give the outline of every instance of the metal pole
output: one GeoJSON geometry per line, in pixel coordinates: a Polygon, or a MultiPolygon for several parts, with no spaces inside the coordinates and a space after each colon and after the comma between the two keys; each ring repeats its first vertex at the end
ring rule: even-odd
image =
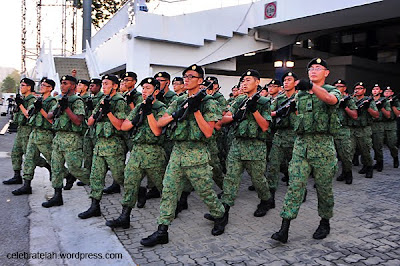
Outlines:
{"type": "Polygon", "coordinates": [[[92,0],[83,0],[83,26],[82,45],[82,50],[85,51],[86,49],[86,39],[88,42],[90,46],[91,44],[91,26],[92,22],[91,18],[92,6],[92,0]]]}

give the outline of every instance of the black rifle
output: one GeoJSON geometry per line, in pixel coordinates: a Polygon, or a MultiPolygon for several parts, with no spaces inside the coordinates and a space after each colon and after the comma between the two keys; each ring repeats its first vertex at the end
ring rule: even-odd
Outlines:
{"type": "Polygon", "coordinates": [[[65,110],[65,107],[62,107],[61,104],[62,101],[68,101],[68,93],[66,93],[62,98],[58,100],[58,104],[54,111],[53,112],[55,118],[59,118],[65,110]]]}
{"type": "Polygon", "coordinates": [[[281,103],[278,108],[276,112],[276,124],[280,124],[282,120],[282,118],[287,117],[291,112],[295,111],[295,97],[293,94],[292,96],[281,103]]]}
{"type": "Polygon", "coordinates": [[[35,102],[34,104],[34,108],[31,108],[28,112],[28,118],[30,118],[34,115],[38,113],[40,110],[41,109],[37,109],[35,105],[36,102],[40,102],[40,104],[43,100],[43,97],[39,97],[35,102]]]}
{"type": "MultiPolygon", "coordinates": [[[[98,111],[93,115],[93,119],[95,120],[94,123],[95,124],[101,120],[103,116],[103,112],[102,105],[100,105],[100,107],[98,111]]],[[[104,103],[109,102],[106,104],[109,104],[111,100],[111,97],[112,96],[108,95],[103,99],[104,103]]]]}
{"type": "Polygon", "coordinates": [[[154,92],[153,90],[153,93],[147,97],[145,101],[140,105],[136,115],[132,120],[131,122],[132,122],[133,127],[130,132],[130,136],[132,136],[136,134],[138,129],[143,123],[145,118],[144,117],[143,105],[148,104],[153,102],[154,98],[153,94],[154,92]]]}
{"type": "Polygon", "coordinates": [[[372,98],[374,97],[370,96],[366,99],[361,99],[358,101],[357,101],[356,105],[358,110],[361,110],[361,108],[364,108],[368,102],[369,103],[374,99],[372,98]]]}
{"type": "Polygon", "coordinates": [[[250,101],[258,101],[261,96],[260,97],[260,92],[262,91],[258,91],[257,93],[243,101],[239,106],[237,111],[233,115],[234,121],[237,122],[236,127],[242,121],[246,119],[247,110],[248,104],[250,101]]]}
{"type": "Polygon", "coordinates": [[[132,98],[132,97],[136,94],[138,86],[141,86],[139,85],[135,87],[132,90],[125,94],[126,99],[124,100],[126,100],[128,105],[129,105],[129,104],[134,102],[132,98]]]}

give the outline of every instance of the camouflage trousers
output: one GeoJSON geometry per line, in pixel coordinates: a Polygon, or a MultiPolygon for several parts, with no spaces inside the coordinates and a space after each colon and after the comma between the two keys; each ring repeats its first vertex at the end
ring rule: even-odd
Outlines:
{"type": "Polygon", "coordinates": [[[31,133],[29,139],[25,155],[24,167],[23,172],[23,178],[26,180],[32,180],[34,176],[34,172],[36,165],[37,158],[39,158],[42,153],[46,160],[49,165],[51,164],[52,149],[52,145],[53,133],[49,130],[35,128],[31,133]]]}
{"type": "Polygon", "coordinates": [[[353,156],[355,151],[353,149],[355,148],[352,142],[351,132],[350,128],[346,127],[341,127],[340,132],[334,135],[334,140],[335,146],[339,160],[342,162],[342,168],[343,172],[351,172],[352,170],[352,162],[353,156]]]}
{"type": "Polygon", "coordinates": [[[83,151],[84,157],[83,164],[84,168],[88,170],[89,171],[91,170],[93,155],[93,151],[95,144],[95,139],[91,137],[87,136],[86,135],[83,139],[83,151]]]}
{"type": "Polygon", "coordinates": [[[372,158],[370,153],[372,146],[372,133],[370,125],[365,127],[355,127],[351,128],[352,138],[352,151],[355,151],[357,146],[357,151],[359,151],[361,155],[362,163],[363,165],[368,167],[373,165],[373,163],[372,158]]]}
{"type": "Polygon", "coordinates": [[[329,157],[319,158],[306,158],[297,154],[293,154],[293,156],[289,166],[289,187],[285,196],[282,210],[280,216],[285,219],[295,219],[297,216],[301,205],[303,201],[307,185],[307,181],[312,171],[314,176],[318,200],[318,213],[321,218],[330,219],[333,215],[334,199],[332,185],[332,181],[337,169],[337,159],[335,155],[329,157]]]}
{"type": "Polygon", "coordinates": [[[264,175],[266,164],[266,146],[264,141],[250,139],[242,140],[234,139],[227,158],[227,173],[225,176],[223,183],[223,192],[222,201],[230,206],[233,206],[238,193],[243,173],[245,169],[249,174],[258,196],[262,200],[267,200],[271,197],[267,181],[264,175]]]}
{"type": "Polygon", "coordinates": [[[398,149],[396,145],[397,143],[397,132],[396,134],[397,126],[395,119],[394,121],[391,121],[385,122],[385,131],[384,133],[387,145],[393,158],[398,157],[398,149]]]}
{"type": "Polygon", "coordinates": [[[219,151],[217,146],[217,142],[215,138],[209,142],[207,146],[210,154],[210,159],[209,163],[212,168],[213,175],[213,179],[214,181],[220,189],[222,189],[224,176],[221,163],[218,155],[219,151]]]}
{"type": "MultiPolygon", "coordinates": [[[[186,180],[187,178],[201,199],[207,206],[212,216],[218,218],[222,217],[225,211],[224,207],[213,189],[212,172],[211,166],[208,163],[204,164],[184,167],[175,162],[170,160],[166,169],[163,182],[162,196],[160,206],[160,215],[158,219],[158,224],[169,225],[175,217],[175,210],[186,180]]],[[[170,156],[174,157],[174,150],[170,156]]]]}
{"type": "MultiPolygon", "coordinates": [[[[14,172],[15,171],[22,171],[23,155],[27,153],[26,152],[30,134],[32,129],[31,127],[23,126],[19,126],[17,132],[11,153],[11,159],[14,172]]],[[[46,161],[43,157],[39,156],[35,159],[36,166],[43,167],[46,165],[46,161]]]]}
{"type": "Polygon", "coordinates": [[[82,143],[82,136],[76,133],[70,132],[57,132],[55,137],[53,138],[52,147],[51,163],[52,175],[52,184],[53,188],[63,188],[63,180],[69,173],[76,177],[84,183],[89,184],[89,171],[82,167],[83,158],[82,143]],[[68,169],[64,167],[66,162],[68,169]]]}

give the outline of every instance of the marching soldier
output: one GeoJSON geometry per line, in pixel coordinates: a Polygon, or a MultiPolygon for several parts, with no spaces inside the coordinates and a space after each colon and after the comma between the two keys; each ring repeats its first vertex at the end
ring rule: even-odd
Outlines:
{"type": "Polygon", "coordinates": [[[31,194],[32,192],[31,182],[34,176],[34,171],[36,166],[35,159],[39,157],[41,152],[46,159],[46,161],[51,163],[53,133],[51,129],[52,127],[52,120],[47,119],[47,113],[57,104],[57,100],[50,95],[55,86],[55,82],[51,79],[43,78],[40,85],[40,93],[42,96],[33,103],[28,110],[29,117],[28,118],[28,124],[33,127],[33,129],[30,135],[25,155],[24,168],[24,185],[18,189],[11,192],[15,195],[31,194]]]}
{"type": "Polygon", "coordinates": [[[387,110],[391,113],[385,112],[384,125],[385,133],[385,137],[387,141],[387,145],[390,151],[391,155],[393,159],[393,168],[399,168],[398,149],[396,146],[396,137],[397,139],[396,130],[396,120],[400,115],[400,103],[398,99],[394,94],[393,89],[392,91],[391,87],[386,87],[384,91],[384,95],[388,100],[388,101],[385,107],[386,112],[387,110]]]}
{"type": "Polygon", "coordinates": [[[75,94],[75,90],[77,81],[74,77],[68,75],[61,78],[61,89],[62,97],[57,104],[50,111],[47,116],[47,120],[53,120],[52,129],[56,132],[52,144],[51,166],[52,172],[52,185],[55,191],[54,196],[46,202],[42,202],[42,206],[46,208],[63,205],[62,191],[63,179],[67,177],[67,182],[74,182],[76,177],[86,184],[89,184],[89,170],[82,168],[83,156],[83,152],[82,148],[83,144],[82,132],[84,120],[85,109],[83,100],[75,94]],[[68,169],[64,168],[66,162],[68,169]]]}
{"type": "Polygon", "coordinates": [[[96,131],[96,142],[94,150],[92,166],[90,174],[90,184],[91,190],[90,197],[92,201],[91,205],[88,210],[79,214],[78,218],[85,219],[101,215],[100,205],[100,201],[102,197],[106,174],[109,166],[114,180],[117,184],[123,184],[124,180],[125,154],[124,142],[120,132],[122,123],[126,118],[126,103],[121,94],[117,93],[118,84],[119,80],[116,76],[107,74],[102,77],[102,88],[105,96],[95,108],[92,115],[87,122],[89,126],[95,125],[96,131]]]}
{"type": "Polygon", "coordinates": [[[283,219],[281,229],[272,235],[272,239],[277,240],[283,243],[287,243],[290,221],[296,218],[301,204],[304,198],[308,178],[313,171],[315,181],[318,199],[318,213],[321,218],[320,224],[313,236],[314,239],[323,239],[329,234],[330,230],[329,220],[333,215],[333,207],[334,203],[332,185],[332,180],[337,170],[337,161],[334,143],[333,136],[340,127],[340,122],[336,110],[340,97],[340,93],[335,87],[325,84],[325,80],[329,73],[327,62],[319,58],[314,58],[307,64],[309,80],[302,80],[297,84],[298,94],[296,95],[297,119],[294,128],[297,135],[294,145],[292,159],[289,166],[289,187],[284,199],[284,204],[280,215],[283,219]]]}
{"type": "Polygon", "coordinates": [[[185,92],[184,85],[184,81],[182,77],[176,77],[172,80],[172,84],[175,92],[178,96],[182,96],[185,92]]]}
{"type": "Polygon", "coordinates": [[[175,101],[171,103],[163,117],[158,120],[157,125],[160,127],[164,127],[171,123],[177,123],[176,128],[172,133],[171,138],[174,142],[172,153],[164,176],[162,196],[160,206],[160,215],[158,219],[158,230],[148,237],[141,240],[141,244],[145,246],[153,246],[159,244],[165,244],[169,242],[168,233],[168,227],[174,218],[176,206],[181,193],[184,179],[188,179],[200,197],[209,209],[212,215],[216,218],[212,234],[219,235],[223,233],[227,220],[224,207],[218,199],[216,194],[212,187],[213,186],[211,166],[209,166],[209,156],[207,148],[206,140],[212,136],[215,122],[221,118],[217,104],[211,97],[200,92],[200,84],[203,82],[204,72],[202,68],[196,65],[192,65],[183,71],[183,76],[188,94],[181,96],[175,101]]]}
{"type": "Polygon", "coordinates": [[[130,227],[130,214],[132,209],[135,205],[138,198],[138,193],[140,184],[145,175],[152,180],[156,187],[161,191],[162,189],[162,182],[166,165],[166,160],[165,153],[162,146],[162,128],[157,126],[157,121],[166,111],[165,105],[156,99],[157,95],[160,91],[159,82],[153,78],[146,78],[139,83],[142,87],[142,94],[144,102],[134,108],[123,123],[121,127],[122,131],[128,131],[133,128],[132,140],[133,144],[130,157],[124,171],[124,195],[121,203],[123,207],[121,215],[116,219],[106,222],[106,225],[112,228],[121,227],[125,229],[130,227]]]}
{"type": "MultiPolygon", "coordinates": [[[[225,124],[233,122],[236,123],[234,130],[234,139],[227,158],[227,171],[223,183],[223,190],[222,201],[225,205],[225,215],[228,223],[229,208],[233,206],[239,189],[240,183],[244,169],[246,169],[250,176],[261,201],[253,215],[259,217],[265,216],[268,210],[272,208],[272,200],[267,181],[264,176],[266,165],[266,159],[267,149],[265,141],[271,119],[270,114],[270,104],[267,98],[259,96],[257,90],[260,80],[260,75],[258,71],[249,69],[242,75],[244,96],[239,96],[230,109],[222,119],[222,123],[225,124]]],[[[203,217],[210,220],[213,220],[212,214],[207,214],[203,217]]]]}
{"type": "MultiPolygon", "coordinates": [[[[18,126],[17,132],[11,154],[11,159],[14,172],[13,178],[3,181],[3,184],[7,185],[12,184],[22,184],[22,179],[21,172],[23,159],[22,158],[26,152],[29,136],[33,128],[27,124],[28,113],[26,109],[27,108],[32,105],[35,100],[35,98],[33,94],[34,90],[35,82],[28,78],[23,78],[20,82],[20,92],[23,97],[21,95],[17,94],[15,101],[17,110],[14,114],[14,119],[13,119],[18,126]]],[[[39,156],[35,159],[36,165],[42,167],[46,167],[50,172],[50,166],[45,159],[39,156]]]]}
{"type": "Polygon", "coordinates": [[[337,152],[339,159],[342,163],[342,173],[337,177],[336,181],[345,181],[346,184],[352,184],[353,177],[352,174],[352,160],[354,152],[353,148],[352,140],[351,136],[350,121],[358,119],[357,108],[354,99],[347,93],[347,89],[346,84],[344,80],[339,79],[333,84],[341,93],[341,98],[339,102],[339,107],[337,110],[341,124],[341,127],[338,132],[334,136],[334,141],[337,152]]]}
{"type": "Polygon", "coordinates": [[[228,99],[227,101],[227,105],[230,106],[231,106],[236,99],[239,94],[239,89],[237,85],[236,85],[232,87],[231,92],[232,90],[232,95],[233,97],[228,99]]]}
{"type": "Polygon", "coordinates": [[[352,130],[352,145],[354,146],[352,150],[355,151],[355,147],[357,147],[361,154],[363,166],[361,170],[357,173],[361,174],[365,174],[367,178],[373,178],[373,162],[370,153],[372,146],[372,132],[371,128],[372,118],[379,118],[379,113],[377,109],[376,105],[372,98],[365,96],[366,89],[364,82],[357,82],[354,86],[354,97],[356,101],[358,116],[357,120],[351,120],[352,130]]]}
{"type": "Polygon", "coordinates": [[[373,168],[377,170],[378,172],[382,172],[383,168],[383,154],[384,134],[385,132],[383,119],[388,115],[390,118],[390,112],[385,109],[387,100],[381,95],[383,91],[380,87],[379,84],[375,84],[372,90],[372,95],[379,113],[378,117],[373,119],[371,126],[372,134],[372,145],[374,152],[374,159],[377,161],[373,168]]]}

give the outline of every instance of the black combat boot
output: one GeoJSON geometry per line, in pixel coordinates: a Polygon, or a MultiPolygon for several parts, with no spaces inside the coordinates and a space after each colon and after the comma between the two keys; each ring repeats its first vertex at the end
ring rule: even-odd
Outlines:
{"type": "Polygon", "coordinates": [[[383,168],[383,161],[377,161],[375,165],[374,164],[373,169],[375,169],[379,172],[382,172],[383,168]]]}
{"type": "Polygon", "coordinates": [[[93,217],[97,217],[101,216],[100,202],[101,201],[93,198],[92,197],[92,201],[91,205],[88,210],[79,214],[78,215],[79,218],[83,219],[87,219],[93,217]]]}
{"type": "Polygon", "coordinates": [[[85,186],[88,185],[82,182],[83,181],[78,181],[76,184],[78,185],[76,186],[85,186]]]}
{"type": "Polygon", "coordinates": [[[314,232],[313,237],[315,239],[322,239],[326,238],[326,237],[330,232],[330,228],[329,219],[326,219],[322,218],[318,227],[316,231],[314,232]]]}
{"type": "Polygon", "coordinates": [[[228,223],[229,218],[229,214],[230,206],[226,204],[223,204],[225,209],[225,211],[224,215],[220,218],[215,218],[214,222],[214,226],[211,232],[213,234],[211,235],[217,236],[223,234],[225,228],[228,223]]]}
{"type": "Polygon", "coordinates": [[[53,197],[46,202],[43,202],[42,205],[43,207],[48,208],[55,206],[59,206],[63,205],[62,190],[62,188],[55,188],[55,193],[53,197]]]}
{"type": "Polygon", "coordinates": [[[128,229],[130,226],[130,216],[132,208],[125,206],[123,206],[122,212],[120,216],[116,219],[109,221],[106,222],[106,226],[108,226],[112,228],[116,228],[121,227],[124,229],[128,229]]]}
{"type": "Polygon", "coordinates": [[[154,187],[149,190],[146,195],[146,199],[156,198],[160,198],[161,194],[160,195],[160,191],[158,191],[157,187],[154,186],[154,187]]]}
{"type": "Polygon", "coordinates": [[[66,177],[66,185],[64,186],[64,190],[69,190],[71,189],[73,185],[76,180],[76,179],[73,175],[69,173],[66,177]]]}
{"type": "Polygon", "coordinates": [[[103,188],[103,193],[108,194],[120,193],[121,192],[120,185],[114,180],[112,184],[108,187],[104,189],[103,188]]]}
{"type": "Polygon", "coordinates": [[[4,182],[2,183],[6,185],[13,184],[21,184],[23,183],[22,178],[22,177],[19,170],[15,170],[14,173],[14,177],[10,179],[2,181],[4,182]]]}
{"type": "Polygon", "coordinates": [[[367,169],[368,167],[364,165],[363,166],[358,172],[360,174],[366,174],[367,173],[367,169]]]}
{"type": "Polygon", "coordinates": [[[345,184],[352,184],[353,179],[352,172],[353,171],[348,171],[350,172],[346,172],[345,175],[345,184]]]}
{"type": "Polygon", "coordinates": [[[49,175],[51,176],[51,172],[52,174],[51,169],[51,168],[50,164],[46,163],[46,165],[44,167],[49,171],[49,175]]]}
{"type": "Polygon", "coordinates": [[[373,166],[370,166],[366,167],[366,174],[365,178],[373,178],[373,166]]]}
{"type": "Polygon", "coordinates": [[[254,185],[250,185],[248,188],[249,191],[255,191],[255,189],[254,185]]]}
{"type": "Polygon", "coordinates": [[[275,208],[275,194],[276,190],[274,189],[270,189],[271,197],[272,198],[271,203],[271,208],[275,208]]]}
{"type": "Polygon", "coordinates": [[[12,194],[16,195],[17,197],[17,195],[32,194],[31,180],[24,180],[24,185],[21,187],[13,191],[12,190],[12,194]]]}
{"type": "Polygon", "coordinates": [[[139,187],[138,195],[137,206],[139,208],[143,208],[145,206],[146,202],[146,195],[147,189],[144,187],[139,187]]]}
{"type": "Polygon", "coordinates": [[[281,181],[285,182],[287,187],[289,184],[289,176],[288,172],[284,172],[284,177],[281,178],[281,181]]]}
{"type": "Polygon", "coordinates": [[[275,240],[279,241],[283,243],[287,243],[288,238],[288,234],[290,225],[290,220],[288,219],[284,219],[283,218],[282,223],[280,230],[272,235],[271,238],[275,240]]]}
{"type": "Polygon", "coordinates": [[[343,170],[342,169],[342,173],[336,178],[336,181],[344,181],[345,179],[345,174],[343,170]]]}
{"type": "Polygon", "coordinates": [[[394,168],[398,168],[399,166],[399,160],[398,156],[397,156],[393,158],[393,166],[394,168]]]}
{"type": "Polygon", "coordinates": [[[268,210],[272,209],[273,201],[272,196],[267,200],[261,200],[261,201],[257,206],[257,208],[255,212],[254,211],[254,216],[257,217],[261,217],[265,216],[268,210]]]}
{"type": "Polygon", "coordinates": [[[188,204],[187,199],[190,194],[190,192],[187,192],[183,191],[181,195],[180,199],[177,204],[177,206],[175,212],[175,217],[177,217],[178,213],[179,213],[183,210],[189,209],[188,208],[188,204]]]}
{"type": "Polygon", "coordinates": [[[354,155],[353,158],[352,162],[354,166],[359,166],[360,162],[359,164],[359,156],[358,155],[354,155]]]}
{"type": "Polygon", "coordinates": [[[149,236],[145,238],[144,238],[140,241],[141,245],[149,247],[152,247],[159,244],[166,244],[169,242],[168,233],[168,226],[166,225],[161,224],[158,226],[158,230],[149,236]]]}

